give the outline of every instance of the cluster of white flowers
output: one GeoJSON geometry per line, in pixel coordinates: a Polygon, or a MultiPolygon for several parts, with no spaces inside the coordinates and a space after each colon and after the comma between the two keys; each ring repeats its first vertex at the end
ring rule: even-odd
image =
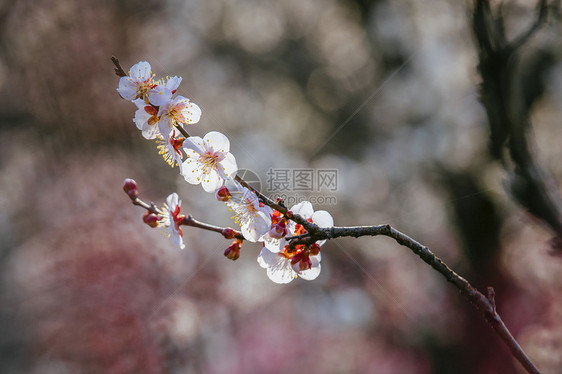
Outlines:
{"type": "MultiPolygon", "coordinates": [[[[233,219],[240,225],[243,238],[252,242],[263,242],[263,248],[258,257],[258,264],[266,269],[268,277],[276,283],[288,283],[298,276],[307,280],[315,279],[320,274],[320,247],[324,241],[311,244],[291,244],[285,237],[305,234],[306,230],[278,211],[264,204],[253,191],[243,186],[235,179],[238,168],[235,158],[230,152],[230,142],[224,134],[216,131],[209,132],[202,138],[198,136],[185,136],[185,126],[199,122],[201,115],[201,108],[184,96],[174,96],[182,80],[181,76],[155,80],[148,62],[142,61],[131,67],[128,75],[121,77],[117,91],[124,99],[132,101],[137,108],[133,121],[146,139],[156,139],[158,151],[171,167],[178,165],[180,173],[189,184],[200,184],[206,192],[214,193],[217,200],[223,201],[234,214],[233,219]]],[[[181,249],[185,248],[181,226],[185,216],[180,214],[181,202],[176,194],[169,195],[160,216],[146,214],[145,221],[148,225],[163,227],[167,233],[181,249]]],[[[290,211],[321,227],[333,227],[333,219],[327,211],[314,211],[310,202],[306,201],[291,207],[290,211]]],[[[238,258],[242,240],[237,239],[225,252],[226,256],[233,259],[238,258]]]]}

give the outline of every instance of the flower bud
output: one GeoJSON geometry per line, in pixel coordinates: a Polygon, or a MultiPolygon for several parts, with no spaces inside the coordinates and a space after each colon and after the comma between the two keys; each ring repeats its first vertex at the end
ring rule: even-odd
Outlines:
{"type": "Polygon", "coordinates": [[[294,256],[292,262],[291,260],[291,265],[294,271],[299,272],[305,271],[306,270],[311,269],[312,265],[312,263],[309,256],[306,252],[301,252],[294,256]]]}
{"type": "Polygon", "coordinates": [[[232,261],[237,260],[240,256],[240,250],[242,245],[242,241],[239,239],[234,240],[231,245],[225,250],[224,255],[229,259],[234,260],[232,261]]]}
{"type": "Polygon", "coordinates": [[[123,189],[127,194],[130,198],[132,200],[133,200],[139,196],[138,187],[137,183],[132,179],[128,178],[126,178],[123,183],[123,189]]]}
{"type": "Polygon", "coordinates": [[[281,220],[280,222],[272,224],[269,232],[269,236],[272,238],[276,239],[280,239],[286,236],[288,232],[285,221],[281,220]]]}
{"type": "Polygon", "coordinates": [[[156,214],[152,213],[151,213],[147,211],[143,216],[143,222],[150,226],[150,227],[154,228],[158,226],[158,222],[160,219],[156,214]]]}
{"type": "Polygon", "coordinates": [[[237,234],[237,233],[234,229],[230,228],[225,228],[224,230],[223,228],[222,234],[225,239],[232,239],[236,238],[237,234]]]}
{"type": "Polygon", "coordinates": [[[218,201],[222,201],[225,202],[231,199],[232,196],[226,186],[222,186],[216,191],[215,196],[218,201]]]}

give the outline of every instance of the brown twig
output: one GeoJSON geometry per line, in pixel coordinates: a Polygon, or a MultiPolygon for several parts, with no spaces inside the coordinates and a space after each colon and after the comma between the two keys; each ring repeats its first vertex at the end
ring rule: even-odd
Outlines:
{"type": "Polygon", "coordinates": [[[122,77],[127,76],[127,75],[120,65],[120,63],[118,59],[114,56],[112,56],[111,59],[113,63],[115,66],[114,70],[116,75],[120,77],[122,77]]]}
{"type": "Polygon", "coordinates": [[[315,233],[296,236],[292,238],[300,241],[313,242],[325,239],[329,240],[341,237],[386,236],[391,238],[401,245],[408,248],[434,269],[444,276],[448,282],[452,283],[469,302],[482,314],[484,318],[509,348],[513,355],[530,374],[541,374],[530,360],[508,329],[497,312],[495,302],[495,293],[492,287],[488,287],[488,296],[486,296],[473,287],[468,281],[449,268],[445,263],[425,246],[403,233],[388,225],[378,225],[376,226],[339,227],[323,228],[318,228],[315,233]]]}
{"type": "MultiPolygon", "coordinates": [[[[231,228],[220,227],[199,221],[194,218],[190,215],[182,217],[184,218],[181,221],[180,225],[185,226],[189,226],[202,229],[209,231],[216,232],[228,239],[238,239],[242,241],[245,239],[242,233],[238,231],[231,228]]],[[[152,202],[149,204],[143,201],[138,197],[132,197],[130,196],[132,204],[138,206],[142,207],[150,213],[154,214],[160,217],[162,216],[163,212],[157,208],[155,204],[152,202]]]]}
{"type": "Polygon", "coordinates": [[[148,204],[141,200],[137,197],[137,198],[132,199],[132,203],[145,209],[149,212],[157,215],[161,215],[162,213],[155,205],[152,201],[150,204],[148,204]]]}
{"type": "Polygon", "coordinates": [[[202,222],[195,219],[190,215],[184,217],[181,223],[181,225],[189,226],[206,230],[216,232],[224,236],[225,229],[233,230],[234,233],[232,239],[236,238],[243,241],[244,237],[242,233],[230,228],[225,228],[205,223],[202,222]]]}

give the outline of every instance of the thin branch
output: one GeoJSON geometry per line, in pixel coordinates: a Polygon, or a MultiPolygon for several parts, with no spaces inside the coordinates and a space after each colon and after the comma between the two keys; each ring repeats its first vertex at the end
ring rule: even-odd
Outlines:
{"type": "Polygon", "coordinates": [[[216,232],[224,236],[225,229],[231,229],[234,233],[232,239],[236,238],[243,241],[244,237],[242,233],[230,228],[225,228],[209,224],[199,221],[195,219],[190,215],[182,219],[181,225],[194,227],[210,231],[216,232]]]}
{"type": "Polygon", "coordinates": [[[401,245],[408,248],[434,269],[441,274],[460,291],[460,292],[477,310],[481,312],[484,318],[509,348],[513,355],[530,374],[541,374],[524,352],[504,323],[496,310],[494,288],[488,287],[488,296],[486,296],[473,287],[467,280],[459,275],[424,245],[405,234],[388,225],[378,225],[376,226],[338,227],[324,228],[318,228],[317,233],[301,235],[292,238],[299,240],[314,241],[328,239],[333,239],[341,237],[386,236],[391,238],[401,245]]]}
{"type": "Polygon", "coordinates": [[[120,77],[128,76],[122,68],[118,59],[114,56],[112,56],[111,59],[113,63],[115,66],[114,70],[116,75],[120,77]]]}
{"type": "Polygon", "coordinates": [[[145,209],[149,212],[157,215],[161,215],[162,213],[155,205],[152,201],[150,204],[148,204],[141,200],[137,197],[137,198],[132,199],[132,203],[145,209]]]}
{"type": "MultiPolygon", "coordinates": [[[[238,239],[242,241],[245,239],[242,233],[238,231],[231,228],[221,227],[199,221],[194,218],[190,215],[184,216],[179,225],[185,226],[189,226],[202,229],[209,231],[216,232],[220,234],[224,237],[228,239],[238,239]]],[[[138,206],[142,207],[150,213],[154,214],[160,217],[163,215],[163,212],[157,208],[155,204],[152,202],[149,204],[143,201],[139,197],[135,197],[131,199],[132,204],[138,206]]]]}
{"type": "Polygon", "coordinates": [[[178,131],[186,138],[189,138],[191,135],[182,127],[176,124],[175,123],[175,128],[179,130],[178,131]]]}
{"type": "Polygon", "coordinates": [[[547,0],[540,0],[537,5],[536,11],[537,17],[533,24],[528,30],[518,37],[510,44],[514,51],[516,50],[526,43],[528,39],[534,35],[542,26],[545,22],[547,17],[548,11],[547,0]]]}

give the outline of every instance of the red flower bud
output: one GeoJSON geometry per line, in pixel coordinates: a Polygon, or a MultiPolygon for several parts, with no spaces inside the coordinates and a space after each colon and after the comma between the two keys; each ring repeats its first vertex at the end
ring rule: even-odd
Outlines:
{"type": "Polygon", "coordinates": [[[216,191],[215,196],[218,201],[222,201],[225,202],[231,199],[232,196],[226,186],[222,186],[216,191]]]}
{"type": "Polygon", "coordinates": [[[143,216],[143,222],[153,228],[157,227],[158,223],[158,222],[160,219],[156,214],[152,213],[151,213],[147,211],[143,216]]]}
{"type": "Polygon", "coordinates": [[[272,238],[276,239],[280,239],[287,235],[288,231],[286,227],[286,222],[282,219],[280,222],[272,224],[269,232],[269,236],[272,238]]]}
{"type": "Polygon", "coordinates": [[[311,268],[312,267],[312,263],[310,259],[309,254],[305,251],[301,251],[303,252],[299,252],[294,256],[293,257],[291,261],[292,268],[297,272],[306,270],[311,268]]]}
{"type": "Polygon", "coordinates": [[[128,178],[126,178],[123,183],[123,189],[127,194],[130,198],[132,200],[133,200],[139,196],[138,187],[137,183],[132,179],[128,178]]]}
{"type": "Polygon", "coordinates": [[[239,239],[234,240],[231,245],[225,250],[224,255],[229,259],[234,260],[232,261],[237,260],[240,256],[240,250],[242,245],[242,241],[239,239]]]}
{"type": "Polygon", "coordinates": [[[224,230],[223,228],[222,234],[225,239],[232,239],[236,238],[237,234],[237,233],[234,229],[230,228],[225,228],[224,230]]]}

